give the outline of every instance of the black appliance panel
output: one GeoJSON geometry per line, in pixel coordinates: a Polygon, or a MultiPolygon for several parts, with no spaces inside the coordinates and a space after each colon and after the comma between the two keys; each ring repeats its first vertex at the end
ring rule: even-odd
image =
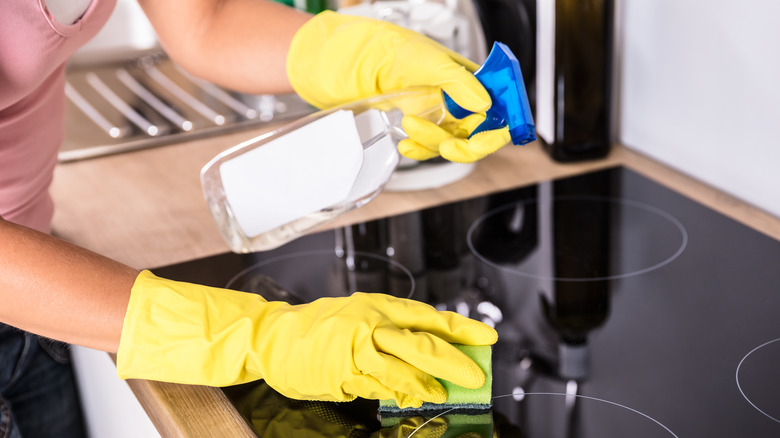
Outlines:
{"type": "MultiPolygon", "coordinates": [[[[289,274],[268,274],[284,288],[302,288],[284,283],[289,275],[312,286],[305,299],[315,298],[324,276],[337,279],[343,290],[321,294],[349,294],[355,286],[406,296],[412,284],[412,297],[495,324],[501,338],[494,348],[492,422],[503,437],[621,437],[780,436],[780,270],[780,243],[625,168],[615,168],[499,193],[304,237],[274,251],[246,255],[224,254],[154,270],[159,276],[223,287],[245,269],[278,257],[290,257],[289,274]],[[316,269],[293,263],[294,255],[325,250],[327,261],[316,269]]],[[[375,436],[382,428],[376,417],[376,402],[364,400],[344,404],[291,401],[259,382],[224,390],[261,437],[275,430],[318,431],[314,436],[375,436]]]]}

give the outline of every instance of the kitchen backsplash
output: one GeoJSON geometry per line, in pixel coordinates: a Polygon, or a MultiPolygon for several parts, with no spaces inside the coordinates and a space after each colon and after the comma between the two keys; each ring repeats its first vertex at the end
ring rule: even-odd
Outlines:
{"type": "Polygon", "coordinates": [[[780,38],[780,28],[775,24],[780,12],[780,3],[768,0],[747,0],[737,3],[720,0],[669,0],[635,1],[621,0],[619,7],[621,33],[618,40],[618,72],[619,87],[618,140],[629,147],[655,158],[780,217],[780,199],[775,188],[780,187],[780,147],[777,140],[777,126],[780,119],[780,58],[774,45],[780,38]]]}

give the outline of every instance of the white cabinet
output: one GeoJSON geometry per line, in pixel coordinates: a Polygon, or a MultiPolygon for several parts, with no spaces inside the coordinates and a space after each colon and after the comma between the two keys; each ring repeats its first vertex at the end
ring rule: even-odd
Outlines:
{"type": "Polygon", "coordinates": [[[116,366],[107,353],[73,345],[71,353],[88,431],[90,438],[160,438],[159,434],[125,381],[118,378],[116,371],[116,366]]]}

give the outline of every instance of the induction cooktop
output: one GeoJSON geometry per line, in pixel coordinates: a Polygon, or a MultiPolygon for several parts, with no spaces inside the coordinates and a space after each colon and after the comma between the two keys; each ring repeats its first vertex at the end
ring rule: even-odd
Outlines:
{"type": "Polygon", "coordinates": [[[356,291],[381,292],[423,301],[487,322],[500,332],[493,353],[493,408],[468,422],[451,411],[435,418],[409,418],[394,426],[379,420],[376,401],[358,400],[347,404],[288,400],[260,381],[223,390],[259,436],[440,436],[447,428],[463,437],[471,423],[477,436],[484,435],[484,422],[501,437],[780,437],[780,243],[627,169],[619,167],[520,188],[306,236],[273,251],[242,255],[229,253],[154,270],[156,274],[175,279],[260,293],[269,298],[301,303],[323,296],[342,296],[356,291]]]}

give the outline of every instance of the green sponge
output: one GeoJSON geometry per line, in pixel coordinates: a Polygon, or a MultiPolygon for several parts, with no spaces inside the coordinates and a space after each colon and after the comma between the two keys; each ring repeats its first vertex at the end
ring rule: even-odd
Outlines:
{"type": "Polygon", "coordinates": [[[468,389],[442,379],[438,379],[448,393],[448,400],[443,404],[437,404],[425,402],[420,408],[399,408],[394,400],[382,400],[379,404],[379,415],[418,415],[422,412],[442,411],[451,409],[455,409],[460,412],[467,411],[475,413],[490,409],[492,396],[492,346],[475,346],[452,344],[474,361],[482,370],[486,377],[485,384],[479,389],[468,389]]]}

